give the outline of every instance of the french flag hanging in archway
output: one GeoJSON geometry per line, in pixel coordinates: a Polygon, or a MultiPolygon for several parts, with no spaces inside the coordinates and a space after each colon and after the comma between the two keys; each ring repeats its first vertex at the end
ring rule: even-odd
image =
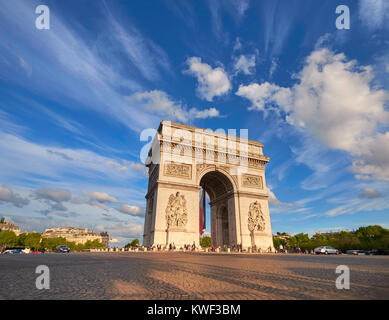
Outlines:
{"type": "Polygon", "coordinates": [[[205,209],[206,211],[205,204],[205,195],[206,193],[204,189],[201,189],[200,193],[199,214],[199,227],[200,237],[204,232],[206,227],[205,214],[205,209]]]}

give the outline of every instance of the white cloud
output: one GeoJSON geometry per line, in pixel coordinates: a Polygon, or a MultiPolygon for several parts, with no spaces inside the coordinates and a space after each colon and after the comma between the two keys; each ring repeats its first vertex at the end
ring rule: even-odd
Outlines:
{"type": "Polygon", "coordinates": [[[125,214],[131,215],[134,216],[142,216],[144,213],[142,209],[140,207],[136,206],[132,206],[125,203],[122,203],[118,209],[117,207],[117,210],[125,214]]]}
{"type": "Polygon", "coordinates": [[[24,198],[19,195],[14,193],[11,189],[4,185],[0,184],[0,203],[5,202],[10,203],[17,207],[22,207],[26,205],[30,202],[27,198],[24,198]]]}
{"type": "Polygon", "coordinates": [[[37,199],[43,199],[57,202],[68,201],[71,199],[71,193],[69,190],[63,189],[56,189],[43,188],[36,190],[34,194],[37,199]]]}
{"type": "Polygon", "coordinates": [[[250,75],[254,73],[255,71],[256,59],[255,55],[241,55],[236,59],[234,67],[236,74],[241,72],[246,75],[250,75]]]}
{"type": "Polygon", "coordinates": [[[97,207],[106,211],[109,211],[110,207],[104,203],[117,203],[119,202],[115,197],[111,196],[105,192],[90,192],[83,190],[82,193],[85,196],[89,198],[87,199],[76,197],[72,199],[72,204],[86,204],[88,205],[97,207]]]}
{"type": "Polygon", "coordinates": [[[367,187],[360,193],[359,192],[359,197],[361,198],[365,198],[370,199],[382,197],[382,194],[373,188],[367,187]]]}
{"type": "Polygon", "coordinates": [[[106,162],[106,165],[117,169],[118,171],[123,172],[127,172],[128,170],[128,168],[127,167],[122,165],[115,161],[111,160],[110,160],[106,162]]]}
{"type": "Polygon", "coordinates": [[[239,96],[250,100],[252,104],[249,110],[256,110],[265,111],[265,116],[268,110],[273,110],[277,112],[279,111],[275,106],[279,105],[282,106],[288,106],[291,100],[292,94],[291,90],[288,88],[283,88],[268,82],[261,84],[253,83],[249,85],[245,86],[241,85],[236,93],[239,96]]]}
{"type": "Polygon", "coordinates": [[[94,206],[104,210],[107,211],[111,208],[110,207],[101,202],[97,201],[94,201],[90,199],[85,199],[77,197],[74,197],[71,202],[74,204],[86,204],[90,206],[94,206]]]}
{"type": "Polygon", "coordinates": [[[99,202],[118,203],[118,200],[104,192],[93,192],[83,191],[82,193],[87,196],[91,199],[95,200],[99,202]]]}
{"type": "Polygon", "coordinates": [[[171,100],[169,96],[165,92],[158,90],[153,90],[146,92],[139,92],[132,95],[126,98],[128,102],[131,107],[135,107],[139,105],[146,111],[152,113],[156,113],[162,116],[166,116],[170,119],[178,120],[184,122],[188,120],[186,113],[181,104],[171,100]]]}
{"type": "Polygon", "coordinates": [[[128,162],[130,167],[140,172],[147,177],[148,175],[148,170],[145,166],[145,165],[141,163],[129,162],[128,162]]]}
{"type": "Polygon", "coordinates": [[[197,57],[192,57],[187,60],[187,62],[189,69],[183,72],[194,76],[197,78],[198,82],[197,92],[200,97],[208,101],[212,101],[214,97],[223,95],[227,93],[231,88],[231,84],[227,74],[222,67],[218,67],[213,69],[210,65],[201,62],[201,58],[197,57]]]}
{"type": "Polygon", "coordinates": [[[63,217],[68,217],[72,216],[72,213],[65,213],[69,209],[63,205],[63,203],[71,200],[72,196],[70,191],[66,189],[60,189],[62,188],[55,189],[45,188],[41,188],[34,191],[33,194],[36,200],[42,200],[50,207],[47,209],[37,210],[42,214],[46,216],[53,212],[63,217]]]}
{"type": "Polygon", "coordinates": [[[292,91],[288,88],[283,88],[276,85],[266,82],[260,85],[256,83],[251,84],[246,86],[241,85],[236,93],[236,95],[243,97],[251,101],[252,105],[248,110],[257,110],[264,111],[265,107],[269,109],[275,109],[272,105],[279,105],[286,106],[291,100],[292,91]]]}
{"type": "Polygon", "coordinates": [[[387,64],[386,67],[386,71],[389,72],[389,64],[387,64]]]}
{"type": "Polygon", "coordinates": [[[359,0],[359,16],[365,26],[371,30],[376,30],[385,27],[389,26],[389,2],[386,0],[359,0]]]}
{"type": "Polygon", "coordinates": [[[373,78],[372,68],[368,66],[358,66],[356,61],[348,61],[343,54],[336,54],[326,49],[320,49],[312,53],[306,60],[306,64],[302,70],[296,77],[300,82],[290,88],[285,88],[266,82],[260,85],[255,83],[247,86],[241,86],[236,94],[250,100],[252,104],[251,109],[264,110],[268,108],[274,108],[277,104],[286,114],[286,118],[289,123],[309,134],[313,135],[330,148],[349,152],[354,157],[353,170],[363,178],[389,180],[389,133],[377,133],[378,124],[389,124],[389,114],[384,107],[389,97],[389,93],[384,90],[378,89],[370,85],[373,78]]]}
{"type": "Polygon", "coordinates": [[[202,110],[198,110],[194,108],[193,108],[189,110],[189,114],[191,117],[203,119],[207,118],[218,117],[220,116],[219,112],[216,108],[212,107],[211,108],[202,110]]]}
{"type": "Polygon", "coordinates": [[[195,108],[192,108],[188,111],[185,106],[183,106],[181,102],[177,101],[173,101],[164,91],[156,90],[145,92],[139,92],[125,98],[132,107],[139,107],[144,110],[150,113],[157,114],[163,117],[168,117],[169,120],[178,120],[182,122],[188,122],[192,118],[205,118],[219,116],[219,112],[214,108],[207,109],[203,110],[199,110],[195,108]]]}

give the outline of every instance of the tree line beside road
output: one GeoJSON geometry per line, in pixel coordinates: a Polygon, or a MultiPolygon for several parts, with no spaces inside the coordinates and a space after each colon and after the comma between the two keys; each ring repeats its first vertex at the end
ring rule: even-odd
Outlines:
{"type": "Polygon", "coordinates": [[[363,250],[367,251],[376,250],[387,252],[389,252],[389,230],[377,225],[371,225],[373,226],[361,227],[355,231],[348,232],[344,231],[334,233],[320,234],[310,237],[305,233],[300,233],[293,236],[286,236],[286,233],[277,233],[277,235],[272,237],[275,248],[279,248],[281,244],[286,250],[293,250],[297,247],[304,251],[306,250],[310,251],[315,248],[321,246],[330,246],[335,248],[344,252],[348,250],[363,250]]]}
{"type": "Polygon", "coordinates": [[[97,248],[104,248],[104,244],[98,240],[91,241],[91,240],[86,241],[86,243],[82,244],[76,244],[75,242],[69,241],[62,237],[50,238],[43,238],[40,233],[32,232],[34,233],[21,233],[18,237],[14,232],[10,231],[0,231],[0,246],[5,247],[28,247],[34,250],[40,251],[53,250],[60,245],[65,245],[69,247],[71,251],[81,251],[86,249],[97,248]]]}

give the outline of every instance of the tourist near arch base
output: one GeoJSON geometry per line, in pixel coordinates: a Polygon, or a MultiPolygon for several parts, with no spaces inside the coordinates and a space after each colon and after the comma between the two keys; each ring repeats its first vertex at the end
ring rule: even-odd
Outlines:
{"type": "Polygon", "coordinates": [[[149,177],[143,239],[143,245],[151,247],[167,247],[173,243],[177,249],[192,244],[199,246],[204,223],[202,189],[209,195],[212,246],[224,248],[238,246],[244,250],[259,250],[263,252],[274,252],[265,175],[265,166],[270,158],[263,156],[263,145],[259,142],[163,120],[160,124],[149,152],[146,164],[149,170],[149,177]]]}

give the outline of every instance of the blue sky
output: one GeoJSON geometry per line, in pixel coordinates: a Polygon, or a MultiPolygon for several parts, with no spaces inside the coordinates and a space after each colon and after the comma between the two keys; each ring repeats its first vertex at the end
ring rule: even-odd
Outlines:
{"type": "Polygon", "coordinates": [[[140,134],[144,129],[157,127],[162,118],[210,129],[248,129],[249,138],[265,143],[264,153],[271,158],[266,171],[273,231],[296,233],[356,228],[361,225],[378,224],[389,227],[389,2],[384,0],[334,1],[256,1],[252,0],[196,1],[2,1],[0,6],[0,214],[20,225],[23,230],[43,231],[47,227],[70,225],[108,231],[121,244],[142,234],[147,179],[139,154],[146,142],[140,140],[140,134]],[[37,30],[35,9],[41,3],[50,8],[50,30],[37,30]],[[335,9],[341,3],[350,8],[350,30],[337,30],[335,9]]]}

